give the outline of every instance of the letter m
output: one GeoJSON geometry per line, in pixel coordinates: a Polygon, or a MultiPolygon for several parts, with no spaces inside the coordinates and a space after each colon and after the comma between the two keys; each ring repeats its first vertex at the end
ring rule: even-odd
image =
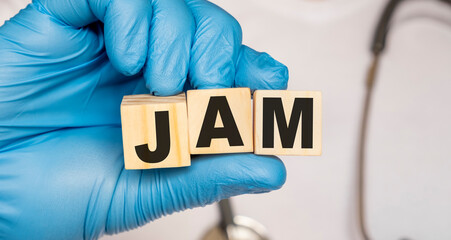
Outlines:
{"type": "Polygon", "coordinates": [[[281,98],[263,98],[263,148],[274,148],[274,119],[276,119],[281,142],[283,148],[293,148],[300,120],[302,116],[301,137],[301,148],[313,148],[313,98],[295,98],[290,118],[288,124],[287,122],[281,98]]]}

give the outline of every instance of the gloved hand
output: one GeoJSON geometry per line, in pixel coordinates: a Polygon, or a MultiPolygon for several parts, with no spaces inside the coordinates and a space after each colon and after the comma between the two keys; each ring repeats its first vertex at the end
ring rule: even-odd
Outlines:
{"type": "Polygon", "coordinates": [[[214,4],[201,0],[36,0],[0,28],[0,239],[91,239],[135,228],[167,214],[212,203],[221,199],[245,193],[261,193],[280,188],[286,179],[285,166],[276,157],[247,154],[206,155],[193,158],[191,167],[171,169],[140,170],[124,170],[119,107],[123,95],[146,93],[161,95],[177,94],[187,88],[249,87],[253,89],[285,89],[287,84],[287,68],[264,53],[259,53],[241,44],[241,29],[236,20],[214,4]]]}

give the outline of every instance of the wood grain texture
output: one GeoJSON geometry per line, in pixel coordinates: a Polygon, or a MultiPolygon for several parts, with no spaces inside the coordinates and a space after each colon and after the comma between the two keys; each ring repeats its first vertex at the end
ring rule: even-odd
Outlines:
{"type": "Polygon", "coordinates": [[[185,94],[168,97],[159,97],[146,94],[136,95],[124,96],[121,105],[121,113],[124,153],[125,169],[141,169],[164,168],[190,166],[190,156],[188,146],[188,130],[186,101],[185,94]],[[163,161],[156,163],[148,163],[141,160],[138,156],[135,147],[144,144],[148,144],[149,151],[154,151],[157,147],[156,137],[155,112],[162,112],[168,111],[169,116],[170,149],[167,156],[163,161]]]}
{"type": "MultiPolygon", "coordinates": [[[[251,99],[250,88],[229,88],[227,89],[191,90],[187,92],[188,119],[189,125],[189,136],[190,154],[209,154],[226,153],[249,152],[253,151],[251,99]],[[211,140],[209,147],[197,147],[198,142],[205,116],[211,97],[221,97],[225,96],[228,104],[232,113],[243,144],[242,146],[230,146],[228,138],[215,138],[211,140]]],[[[214,127],[219,128],[224,127],[220,114],[218,113],[214,127]]]]}
{"type": "Polygon", "coordinates": [[[296,91],[274,90],[256,90],[253,95],[254,107],[254,153],[262,155],[321,155],[322,147],[322,97],[321,92],[313,91],[296,91]],[[301,117],[295,134],[294,145],[291,147],[283,147],[279,130],[277,119],[273,113],[272,116],[274,119],[274,130],[273,147],[263,147],[263,98],[280,98],[282,103],[286,121],[286,126],[288,126],[293,108],[294,102],[296,98],[313,98],[313,143],[312,148],[303,148],[301,140],[302,130],[302,117],[301,117]]]}

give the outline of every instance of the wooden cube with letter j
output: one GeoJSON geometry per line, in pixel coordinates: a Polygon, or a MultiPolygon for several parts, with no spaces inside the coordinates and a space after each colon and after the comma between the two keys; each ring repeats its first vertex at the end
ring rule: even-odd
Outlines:
{"type": "Polygon", "coordinates": [[[321,155],[322,139],[322,112],[321,114],[322,105],[321,92],[313,91],[293,91],[271,90],[257,90],[254,94],[254,151],[256,154],[283,155],[321,155]]]}
{"type": "Polygon", "coordinates": [[[211,154],[222,153],[253,152],[252,127],[251,96],[249,88],[227,88],[225,89],[219,89],[189,90],[187,93],[187,99],[188,113],[190,154],[211,154]]]}
{"type": "Polygon", "coordinates": [[[159,97],[146,94],[136,95],[124,96],[121,105],[121,113],[125,167],[127,169],[145,169],[158,168],[181,167],[190,165],[190,156],[188,146],[188,131],[186,101],[185,94],[168,97],[159,97]]]}

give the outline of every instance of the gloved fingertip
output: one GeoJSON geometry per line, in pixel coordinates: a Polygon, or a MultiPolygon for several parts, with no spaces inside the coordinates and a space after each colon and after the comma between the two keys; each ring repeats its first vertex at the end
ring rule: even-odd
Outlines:
{"type": "MultiPolygon", "coordinates": [[[[176,95],[182,92],[183,92],[185,86],[186,78],[183,78],[177,81],[170,81],[162,79],[159,81],[155,81],[155,79],[153,79],[152,84],[147,84],[147,87],[152,95],[159,96],[167,96],[176,95]]],[[[145,77],[147,79],[146,74],[145,77]]]]}
{"type": "Polygon", "coordinates": [[[109,59],[113,66],[121,73],[127,76],[131,76],[136,74],[141,71],[144,65],[146,60],[147,50],[147,33],[139,34],[134,35],[136,36],[117,36],[121,34],[115,32],[115,30],[110,28],[112,26],[105,26],[105,45],[109,59]]]}
{"type": "Polygon", "coordinates": [[[252,189],[252,193],[260,193],[267,192],[279,189],[283,186],[286,181],[287,172],[285,166],[281,160],[277,157],[273,156],[254,155],[250,155],[251,158],[255,158],[258,162],[259,160],[260,167],[254,169],[254,176],[258,176],[258,178],[254,178],[256,185],[252,189]]]}
{"type": "Polygon", "coordinates": [[[121,73],[126,76],[131,76],[135,75],[140,72],[145,62],[145,57],[137,55],[133,53],[130,53],[126,54],[108,54],[111,55],[110,60],[112,64],[115,68],[117,70],[121,73]],[[128,57],[123,57],[125,56],[130,56],[128,57]]]}
{"type": "Polygon", "coordinates": [[[268,54],[264,52],[258,52],[244,45],[241,48],[239,62],[238,60],[237,70],[235,78],[235,87],[248,87],[252,90],[263,89],[286,89],[288,84],[289,74],[288,68],[283,64],[273,58],[268,54]]]}
{"type": "MultiPolygon", "coordinates": [[[[191,60],[189,68],[190,84],[193,89],[207,89],[226,88],[230,88],[234,86],[235,67],[233,62],[229,61],[229,58],[226,53],[220,52],[215,52],[217,59],[208,59],[204,58],[197,61],[191,60]],[[222,53],[223,57],[217,57],[221,55],[222,53]]],[[[198,53],[194,53],[195,56],[198,53]]]]}
{"type": "Polygon", "coordinates": [[[260,69],[265,72],[264,75],[268,77],[266,78],[265,78],[267,86],[270,89],[278,89],[282,90],[287,88],[289,76],[288,68],[285,65],[271,57],[270,55],[266,53],[262,53],[261,57],[264,64],[261,65],[260,69]]]}

